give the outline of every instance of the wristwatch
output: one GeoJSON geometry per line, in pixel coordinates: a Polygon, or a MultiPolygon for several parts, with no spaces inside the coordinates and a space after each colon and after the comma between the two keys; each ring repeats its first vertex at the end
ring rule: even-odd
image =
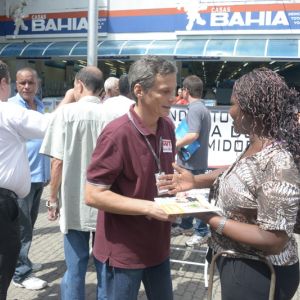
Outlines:
{"type": "Polygon", "coordinates": [[[47,200],[46,203],[46,207],[52,209],[53,208],[57,208],[58,206],[57,202],[52,202],[49,200],[47,200]]]}

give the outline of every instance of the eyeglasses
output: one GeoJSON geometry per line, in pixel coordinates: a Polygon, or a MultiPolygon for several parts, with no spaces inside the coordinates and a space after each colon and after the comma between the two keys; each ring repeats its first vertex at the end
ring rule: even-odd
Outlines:
{"type": "Polygon", "coordinates": [[[37,83],[34,81],[17,81],[17,84],[24,86],[27,84],[30,85],[34,85],[37,83]]]}

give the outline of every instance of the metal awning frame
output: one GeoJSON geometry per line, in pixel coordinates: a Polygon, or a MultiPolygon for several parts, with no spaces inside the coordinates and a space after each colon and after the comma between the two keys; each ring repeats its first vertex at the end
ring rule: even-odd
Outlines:
{"type": "MultiPolygon", "coordinates": [[[[300,40],[294,38],[292,39],[255,39],[247,38],[225,39],[190,39],[189,38],[176,40],[102,40],[97,45],[97,55],[98,59],[120,58],[127,59],[149,54],[170,57],[176,60],[223,60],[227,59],[236,60],[240,60],[244,58],[248,60],[274,60],[300,60],[300,40]]],[[[87,56],[87,43],[83,41],[61,41],[59,42],[46,42],[12,43],[0,44],[0,58],[8,58],[12,57],[21,59],[44,58],[63,58],[61,59],[84,58],[87,56]]]]}

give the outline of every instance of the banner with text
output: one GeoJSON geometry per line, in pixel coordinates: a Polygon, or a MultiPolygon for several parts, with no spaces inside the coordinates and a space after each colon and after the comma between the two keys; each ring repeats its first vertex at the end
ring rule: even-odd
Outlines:
{"type": "MultiPolygon", "coordinates": [[[[237,158],[246,148],[249,142],[249,138],[244,135],[236,134],[233,129],[232,123],[232,119],[228,112],[229,107],[210,107],[212,124],[210,133],[209,144],[209,151],[208,164],[209,168],[217,168],[225,165],[229,165],[233,163],[237,158]]],[[[170,116],[174,122],[175,126],[177,127],[181,120],[186,117],[187,111],[187,106],[172,106],[170,116]]]]}
{"type": "MultiPolygon", "coordinates": [[[[268,0],[246,1],[173,0],[159,1],[138,0],[124,1],[114,1],[100,0],[98,7],[99,14],[98,33],[118,33],[167,32],[181,32],[210,33],[214,32],[247,34],[252,33],[300,33],[300,0],[284,0],[278,1],[268,0]]],[[[81,1],[73,0],[67,1],[51,0],[5,0],[6,16],[0,16],[0,35],[17,37],[31,36],[72,34],[82,35],[87,32],[88,1],[81,1]]]]}

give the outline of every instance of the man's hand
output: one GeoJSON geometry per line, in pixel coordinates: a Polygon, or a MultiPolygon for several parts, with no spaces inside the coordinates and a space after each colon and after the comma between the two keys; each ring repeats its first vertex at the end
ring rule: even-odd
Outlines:
{"type": "Polygon", "coordinates": [[[72,88],[68,90],[67,91],[63,99],[59,104],[58,107],[62,106],[62,105],[75,102],[74,89],[72,88]]]}
{"type": "Polygon", "coordinates": [[[193,174],[187,170],[180,167],[173,163],[174,170],[175,172],[174,174],[170,174],[162,175],[159,177],[158,188],[161,189],[168,189],[168,193],[172,195],[176,194],[176,193],[189,190],[194,188],[195,185],[194,178],[193,174]]]}
{"type": "Polygon", "coordinates": [[[59,207],[54,208],[54,207],[52,208],[48,208],[48,219],[49,221],[53,221],[57,220],[57,219],[59,216],[59,207]]]}
{"type": "Polygon", "coordinates": [[[176,216],[171,216],[167,214],[161,209],[157,203],[151,201],[151,206],[148,213],[147,218],[152,219],[150,218],[156,219],[162,221],[164,221],[175,222],[176,218],[176,216]]]}

